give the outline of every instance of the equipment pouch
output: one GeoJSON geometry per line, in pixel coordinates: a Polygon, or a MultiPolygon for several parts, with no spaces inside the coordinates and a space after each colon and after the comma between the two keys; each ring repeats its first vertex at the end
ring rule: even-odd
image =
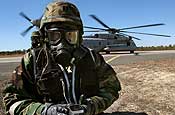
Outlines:
{"type": "Polygon", "coordinates": [[[50,69],[41,76],[41,80],[40,78],[37,82],[37,86],[39,91],[42,96],[43,94],[46,98],[50,99],[46,101],[53,102],[58,102],[62,100],[63,99],[62,92],[63,92],[62,89],[62,85],[60,79],[61,78],[63,77],[62,71],[61,73],[58,69],[50,69]]]}

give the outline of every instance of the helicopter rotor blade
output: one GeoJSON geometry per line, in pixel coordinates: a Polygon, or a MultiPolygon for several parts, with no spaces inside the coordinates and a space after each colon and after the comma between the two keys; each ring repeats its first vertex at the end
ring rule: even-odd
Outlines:
{"type": "Polygon", "coordinates": [[[21,12],[18,14],[27,20],[31,23],[32,23],[32,21],[27,15],[22,12],[21,12]]]}
{"type": "Polygon", "coordinates": [[[20,34],[23,36],[24,37],[28,32],[29,31],[35,26],[33,25],[29,27],[28,28],[20,34]]]}
{"type": "Polygon", "coordinates": [[[106,28],[110,29],[111,28],[104,23],[98,18],[94,15],[92,14],[88,16],[92,17],[94,19],[106,28]]]}
{"type": "Polygon", "coordinates": [[[142,40],[136,37],[132,36],[131,36],[131,38],[133,38],[137,40],[142,40]]]}
{"type": "Polygon", "coordinates": [[[136,34],[149,35],[155,36],[166,37],[172,37],[168,35],[157,34],[147,33],[137,32],[125,31],[121,31],[119,32],[130,33],[136,34]]]}
{"type": "Polygon", "coordinates": [[[133,38],[137,40],[142,40],[136,37],[132,36],[122,33],[119,34],[122,35],[133,38]]]}
{"type": "Polygon", "coordinates": [[[86,30],[83,32],[104,32],[106,31],[100,30],[86,30]]]}
{"type": "Polygon", "coordinates": [[[166,25],[163,23],[160,23],[156,24],[151,24],[147,25],[137,26],[125,28],[118,29],[120,30],[124,30],[131,29],[139,28],[148,27],[157,26],[166,25]]]}
{"type": "Polygon", "coordinates": [[[91,29],[95,29],[104,30],[105,31],[109,29],[107,29],[99,28],[87,26],[82,26],[85,28],[91,29]]]}
{"type": "Polygon", "coordinates": [[[32,24],[35,25],[39,30],[40,24],[40,23],[44,14],[42,14],[39,19],[32,20],[32,24]]]}

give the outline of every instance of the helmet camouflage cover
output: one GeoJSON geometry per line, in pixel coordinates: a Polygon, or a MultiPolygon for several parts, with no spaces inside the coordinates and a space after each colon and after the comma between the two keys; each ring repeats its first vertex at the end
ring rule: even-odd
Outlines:
{"type": "Polygon", "coordinates": [[[31,37],[31,43],[33,48],[35,48],[41,45],[41,36],[39,32],[40,31],[33,31],[31,37]]]}
{"type": "Polygon", "coordinates": [[[45,25],[45,24],[49,23],[58,22],[69,22],[78,26],[80,26],[80,30],[81,29],[83,28],[82,21],[80,17],[80,14],[78,9],[74,4],[67,2],[60,2],[56,1],[54,2],[50,2],[52,3],[48,4],[46,8],[43,16],[41,20],[40,29],[42,29],[45,25]]]}
{"type": "Polygon", "coordinates": [[[39,37],[40,35],[39,31],[33,31],[31,37],[39,37]]]}

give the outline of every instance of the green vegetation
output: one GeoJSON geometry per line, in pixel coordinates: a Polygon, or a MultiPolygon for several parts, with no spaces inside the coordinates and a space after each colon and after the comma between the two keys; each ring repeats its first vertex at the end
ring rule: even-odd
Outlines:
{"type": "Polygon", "coordinates": [[[24,48],[23,50],[19,50],[9,51],[1,51],[0,54],[1,56],[8,55],[20,55],[25,53],[26,51],[24,48]]]}
{"type": "Polygon", "coordinates": [[[160,46],[147,46],[145,47],[141,46],[143,47],[138,47],[137,50],[140,51],[146,51],[159,50],[175,50],[175,45],[164,46],[162,45],[160,46]]]}
{"type": "MultiPolygon", "coordinates": [[[[175,45],[170,45],[166,46],[160,45],[162,46],[142,46],[137,48],[137,51],[146,51],[161,50],[175,50],[175,45]]],[[[26,51],[24,48],[23,50],[19,50],[9,51],[1,51],[0,54],[1,56],[6,55],[21,55],[25,53],[26,51]]]]}

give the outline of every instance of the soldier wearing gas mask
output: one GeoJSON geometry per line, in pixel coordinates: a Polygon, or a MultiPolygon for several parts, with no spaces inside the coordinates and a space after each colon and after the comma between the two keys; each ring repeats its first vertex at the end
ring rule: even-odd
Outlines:
{"type": "Polygon", "coordinates": [[[32,31],[31,40],[31,48],[37,48],[41,46],[42,44],[41,40],[41,36],[39,32],[40,31],[34,31],[33,33],[32,31]]]}
{"type": "Polygon", "coordinates": [[[21,63],[15,70],[12,75],[12,79],[9,85],[5,88],[4,92],[4,96],[3,100],[6,108],[6,113],[12,115],[21,115],[19,114],[28,115],[74,115],[72,114],[93,115],[98,114],[102,112],[110,106],[119,96],[118,92],[121,90],[120,83],[116,76],[116,74],[109,64],[106,63],[101,55],[81,45],[82,41],[83,29],[83,25],[80,16],[79,12],[76,6],[71,3],[67,2],[53,2],[48,4],[42,17],[39,31],[41,36],[40,40],[41,44],[37,47],[33,47],[28,53],[26,53],[22,59],[21,63]]]}

